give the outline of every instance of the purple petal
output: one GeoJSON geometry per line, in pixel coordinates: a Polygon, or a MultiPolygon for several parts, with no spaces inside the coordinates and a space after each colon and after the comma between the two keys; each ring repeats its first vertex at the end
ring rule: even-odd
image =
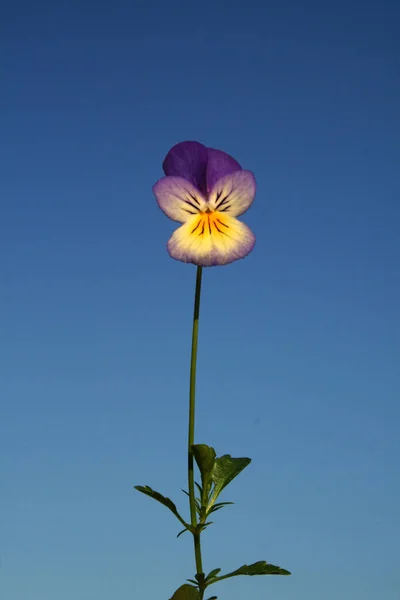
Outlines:
{"type": "Polygon", "coordinates": [[[178,222],[183,223],[189,220],[191,216],[195,215],[201,211],[205,211],[207,207],[206,200],[199,191],[192,183],[181,177],[171,176],[167,176],[159,180],[153,187],[153,191],[159,206],[166,215],[173,220],[178,222]]]}
{"type": "Polygon", "coordinates": [[[208,152],[207,148],[198,142],[192,141],[177,143],[168,153],[163,163],[164,172],[166,176],[178,176],[183,178],[190,182],[205,195],[207,190],[206,181],[206,175],[208,156],[208,152]]]}
{"type": "Polygon", "coordinates": [[[208,193],[218,180],[227,175],[243,169],[234,158],[222,151],[210,148],[208,150],[208,161],[206,175],[207,191],[208,193]]]}

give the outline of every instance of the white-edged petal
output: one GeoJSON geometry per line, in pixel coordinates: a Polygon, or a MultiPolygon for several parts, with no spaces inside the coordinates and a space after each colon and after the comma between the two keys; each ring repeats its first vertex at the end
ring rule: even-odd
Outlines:
{"type": "Polygon", "coordinates": [[[169,176],[161,178],[152,188],[158,204],[161,209],[168,217],[177,222],[184,223],[194,215],[202,211],[206,210],[207,203],[201,192],[191,183],[182,177],[174,176],[169,176]]]}
{"type": "Polygon", "coordinates": [[[249,171],[241,170],[225,176],[217,181],[209,193],[208,205],[211,210],[215,210],[234,217],[241,215],[247,210],[252,203],[254,199],[256,191],[256,183],[253,173],[249,171]]]}

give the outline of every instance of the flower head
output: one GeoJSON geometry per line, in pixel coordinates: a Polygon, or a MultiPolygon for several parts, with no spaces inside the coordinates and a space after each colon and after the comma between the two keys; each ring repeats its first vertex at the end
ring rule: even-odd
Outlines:
{"type": "Polygon", "coordinates": [[[172,258],[188,263],[204,266],[224,265],[245,257],[254,247],[255,237],[249,228],[236,218],[247,210],[254,200],[256,189],[256,183],[253,173],[242,169],[238,162],[225,152],[206,147],[197,142],[190,141],[177,144],[168,153],[163,164],[165,176],[154,185],[153,190],[160,209],[170,218],[183,224],[173,233],[166,246],[172,258]]]}

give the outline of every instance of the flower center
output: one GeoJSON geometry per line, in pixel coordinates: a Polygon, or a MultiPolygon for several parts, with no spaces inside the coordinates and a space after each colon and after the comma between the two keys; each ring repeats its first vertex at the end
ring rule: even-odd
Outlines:
{"type": "Polygon", "coordinates": [[[198,218],[195,225],[191,231],[191,234],[195,236],[206,237],[213,235],[228,235],[229,225],[225,222],[226,220],[222,214],[217,211],[214,211],[208,208],[204,211],[199,212],[198,218]]]}

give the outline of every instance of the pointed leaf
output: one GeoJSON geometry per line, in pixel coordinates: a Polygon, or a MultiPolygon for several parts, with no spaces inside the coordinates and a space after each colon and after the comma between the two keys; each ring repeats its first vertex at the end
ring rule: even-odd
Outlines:
{"type": "Polygon", "coordinates": [[[222,570],[219,568],[217,568],[213,570],[207,575],[206,580],[207,581],[214,578],[214,577],[218,575],[218,573],[222,570]]]}
{"type": "Polygon", "coordinates": [[[221,503],[217,503],[212,506],[207,512],[207,515],[211,514],[211,513],[221,509],[222,508],[228,505],[232,505],[235,503],[231,502],[223,502],[221,503]]]}
{"type": "Polygon", "coordinates": [[[182,530],[177,534],[177,538],[178,538],[184,533],[189,530],[186,528],[182,530]]]}
{"type": "Polygon", "coordinates": [[[250,565],[244,565],[235,571],[219,577],[214,577],[213,583],[228,578],[241,575],[247,575],[251,576],[258,575],[290,575],[290,572],[275,565],[269,564],[265,561],[259,561],[250,565]]]}
{"type": "Polygon", "coordinates": [[[199,592],[197,588],[189,584],[185,584],[178,588],[170,599],[171,600],[200,600],[200,596],[199,592]]]}
{"type": "Polygon", "coordinates": [[[237,575],[251,575],[249,576],[258,575],[290,575],[290,572],[275,565],[269,564],[265,561],[259,561],[250,565],[244,565],[236,571],[234,573],[237,575]]]}
{"type": "Polygon", "coordinates": [[[218,494],[251,462],[251,458],[233,458],[229,455],[225,455],[216,459],[213,470],[212,477],[215,487],[219,490],[218,494]]]}
{"type": "Polygon", "coordinates": [[[220,506],[216,508],[212,507],[207,513],[207,517],[210,514],[219,510],[222,508],[224,508],[220,506]]]}
{"type": "Polygon", "coordinates": [[[203,504],[208,497],[212,483],[212,473],[216,457],[216,452],[213,448],[205,444],[197,444],[192,446],[192,451],[201,475],[202,485],[202,491],[201,493],[203,504]]]}
{"type": "Polygon", "coordinates": [[[221,492],[251,461],[251,459],[246,457],[240,458],[233,458],[229,455],[224,455],[216,459],[214,465],[212,475],[213,487],[211,497],[208,502],[207,509],[207,515],[209,512],[221,492]]]}
{"type": "Polygon", "coordinates": [[[178,519],[187,529],[189,526],[179,514],[175,505],[170,499],[164,496],[150,487],[148,486],[134,486],[135,489],[144,494],[154,499],[162,504],[168,508],[178,519]]]}
{"type": "Polygon", "coordinates": [[[148,486],[134,486],[136,490],[140,491],[142,493],[151,497],[167,507],[175,514],[177,513],[177,509],[174,503],[168,498],[159,493],[148,486]]]}

